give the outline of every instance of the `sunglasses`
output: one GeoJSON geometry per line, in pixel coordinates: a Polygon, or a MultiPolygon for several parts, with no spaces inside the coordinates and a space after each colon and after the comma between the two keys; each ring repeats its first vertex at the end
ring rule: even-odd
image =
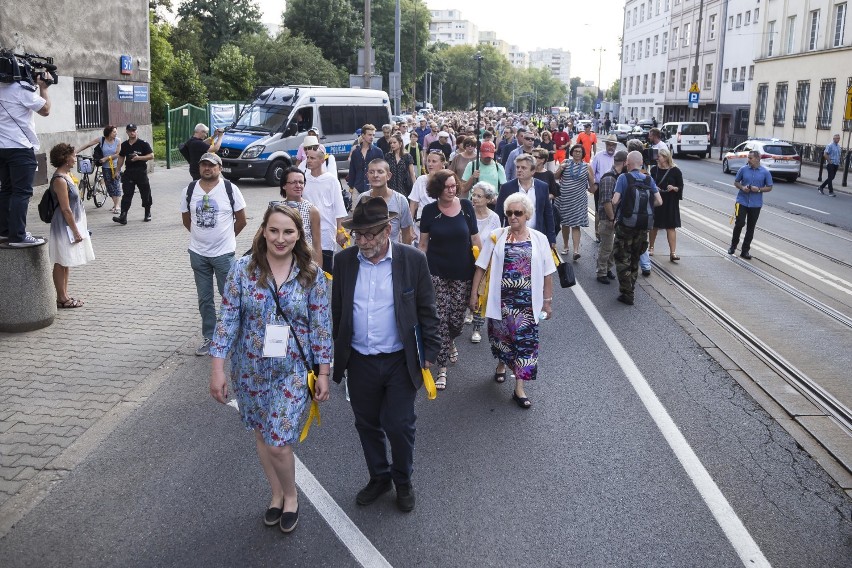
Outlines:
{"type": "Polygon", "coordinates": [[[508,217],[522,217],[526,215],[526,211],[516,210],[507,210],[504,214],[508,217]]]}
{"type": "Polygon", "coordinates": [[[533,137],[524,137],[524,140],[529,141],[533,141],[536,139],[533,137]]]}

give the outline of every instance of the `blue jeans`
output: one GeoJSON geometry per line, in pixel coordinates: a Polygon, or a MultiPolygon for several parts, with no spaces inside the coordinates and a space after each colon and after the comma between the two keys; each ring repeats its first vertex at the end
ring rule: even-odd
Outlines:
{"type": "Polygon", "coordinates": [[[20,242],[24,240],[26,233],[26,219],[28,206],[33,193],[32,183],[37,166],[34,150],[30,148],[1,148],[0,153],[0,236],[7,236],[10,242],[20,242]]]}
{"type": "Polygon", "coordinates": [[[651,271],[651,263],[649,253],[647,249],[644,253],[642,253],[639,259],[639,266],[642,271],[651,271]]]}
{"type": "Polygon", "coordinates": [[[198,297],[198,306],[202,321],[202,334],[205,339],[212,339],[216,321],[215,302],[213,288],[213,278],[215,274],[219,294],[222,295],[226,278],[235,257],[233,252],[215,257],[206,257],[189,250],[191,264],[194,274],[198,297]]]}

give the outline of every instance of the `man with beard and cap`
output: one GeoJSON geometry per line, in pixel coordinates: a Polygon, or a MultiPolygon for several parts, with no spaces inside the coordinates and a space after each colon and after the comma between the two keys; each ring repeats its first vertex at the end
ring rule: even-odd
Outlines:
{"type": "Polygon", "coordinates": [[[497,192],[500,186],[506,183],[507,179],[503,166],[497,162],[494,158],[496,150],[492,142],[486,141],[481,144],[479,152],[479,160],[475,159],[469,163],[467,165],[462,176],[463,188],[464,193],[469,193],[474,184],[481,182],[487,182],[493,186],[497,192]]]}
{"type": "Polygon", "coordinates": [[[597,182],[598,188],[596,195],[599,204],[596,208],[596,223],[600,236],[600,246],[598,251],[597,268],[597,281],[607,285],[616,278],[614,271],[615,263],[613,257],[615,222],[615,209],[612,202],[615,186],[619,175],[623,172],[627,157],[627,151],[614,152],[612,168],[608,172],[604,172],[597,182]]]}

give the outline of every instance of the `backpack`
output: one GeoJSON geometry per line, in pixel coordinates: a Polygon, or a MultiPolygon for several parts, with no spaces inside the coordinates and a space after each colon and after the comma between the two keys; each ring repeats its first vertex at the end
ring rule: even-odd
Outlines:
{"type": "Polygon", "coordinates": [[[38,211],[39,217],[44,223],[51,223],[55,211],[59,206],[58,199],[50,186],[53,180],[58,178],[62,178],[62,176],[53,176],[51,179],[51,183],[48,188],[44,193],[37,207],[38,211]]]}
{"type": "Polygon", "coordinates": [[[102,145],[104,142],[104,137],[101,137],[100,143],[96,144],[96,145],[93,151],[93,162],[96,167],[100,167],[103,165],[99,162],[104,158],[104,155],[102,145]]]}
{"type": "Polygon", "coordinates": [[[621,225],[639,230],[650,230],[653,225],[653,204],[651,184],[651,177],[645,174],[642,180],[636,179],[631,173],[626,173],[627,187],[623,194],[623,198],[618,207],[618,218],[621,225]]]}
{"type": "MultiPolygon", "coordinates": [[[[233,194],[233,187],[230,181],[226,179],[223,179],[225,187],[229,200],[232,211],[232,214],[235,218],[235,212],[234,210],[235,202],[233,194]]],[[[193,180],[189,185],[187,190],[186,199],[187,209],[191,212],[191,207],[190,205],[192,196],[198,180],[193,180]]]]}

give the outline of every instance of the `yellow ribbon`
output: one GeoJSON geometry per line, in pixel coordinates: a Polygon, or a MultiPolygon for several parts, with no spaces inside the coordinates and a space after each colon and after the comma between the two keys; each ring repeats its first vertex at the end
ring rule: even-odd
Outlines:
{"type": "Polygon", "coordinates": [[[472,252],[475,260],[478,259],[479,253],[480,253],[480,249],[479,247],[474,245],[473,247],[472,245],[472,252]]]}
{"type": "Polygon", "coordinates": [[[317,425],[321,425],[321,422],[318,403],[315,398],[315,387],[316,379],[313,370],[309,370],[307,377],[308,389],[311,396],[311,401],[310,408],[307,420],[303,428],[299,439],[300,443],[306,439],[313,421],[316,421],[317,425]]]}
{"type": "Polygon", "coordinates": [[[428,400],[432,400],[436,399],[437,395],[437,391],[435,383],[430,370],[424,368],[420,370],[422,375],[424,385],[427,395],[428,400]]]}
{"type": "Polygon", "coordinates": [[[113,179],[115,179],[115,171],[112,156],[111,156],[109,157],[108,157],[111,174],[113,179]]]}
{"type": "Polygon", "coordinates": [[[730,217],[729,221],[729,225],[734,223],[735,220],[738,215],[739,209],[740,204],[737,202],[735,202],[735,207],[733,216],[730,217]]]}

